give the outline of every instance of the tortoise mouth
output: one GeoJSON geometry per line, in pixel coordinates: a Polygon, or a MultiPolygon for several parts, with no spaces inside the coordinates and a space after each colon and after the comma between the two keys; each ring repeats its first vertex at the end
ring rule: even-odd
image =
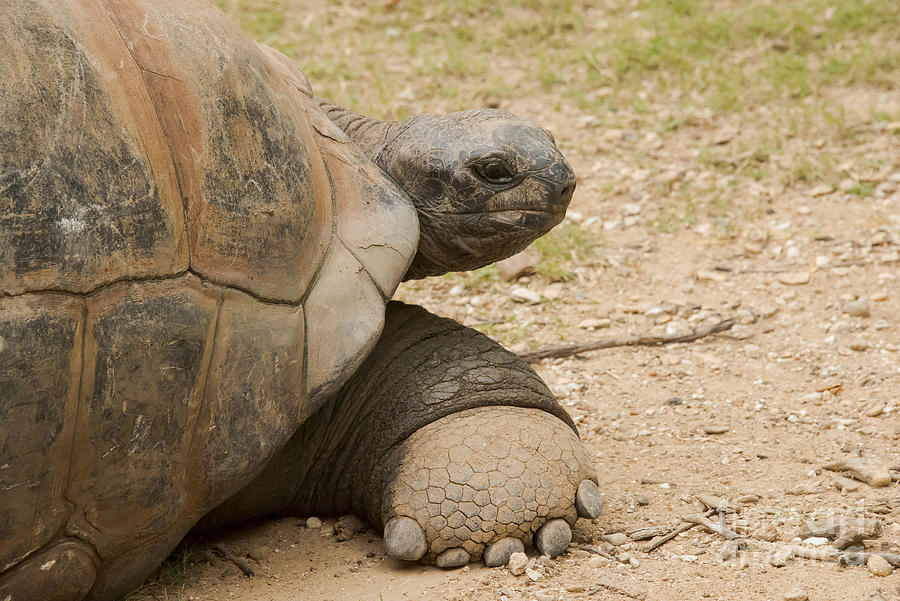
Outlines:
{"type": "Polygon", "coordinates": [[[561,207],[553,205],[539,207],[529,206],[508,206],[484,207],[479,209],[465,210],[432,211],[436,213],[454,215],[479,215],[509,213],[517,213],[543,215],[555,215],[561,213],[565,213],[566,207],[561,207]]]}
{"type": "Polygon", "coordinates": [[[565,208],[554,207],[545,209],[525,208],[509,208],[485,210],[482,217],[487,221],[503,228],[512,227],[516,229],[529,230],[542,234],[561,222],[565,216],[565,208]]]}

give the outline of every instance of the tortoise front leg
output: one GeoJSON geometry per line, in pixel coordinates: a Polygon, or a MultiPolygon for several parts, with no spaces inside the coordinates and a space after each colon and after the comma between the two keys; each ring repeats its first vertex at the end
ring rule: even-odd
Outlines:
{"type": "Polygon", "coordinates": [[[211,513],[199,526],[216,526],[263,514],[330,515],[356,512],[383,529],[387,553],[402,560],[423,560],[444,567],[460,566],[484,556],[488,565],[506,564],[510,554],[534,542],[542,553],[553,556],[562,552],[571,540],[571,526],[578,517],[598,517],[602,503],[592,463],[570,419],[535,372],[514,354],[478,332],[414,306],[391,301],[388,306],[384,331],[374,350],[336,397],[315,413],[251,484],[211,513]]]}
{"type": "Polygon", "coordinates": [[[602,506],[593,465],[569,418],[536,373],[517,356],[476,331],[413,306],[392,302],[388,308],[385,330],[375,350],[343,390],[337,406],[359,407],[355,433],[338,463],[345,473],[337,490],[349,490],[353,508],[384,528],[387,553],[402,560],[423,560],[444,567],[458,566],[484,556],[489,565],[505,564],[510,554],[534,542],[542,553],[553,556],[562,552],[571,540],[570,526],[579,517],[597,518],[602,506]]]}

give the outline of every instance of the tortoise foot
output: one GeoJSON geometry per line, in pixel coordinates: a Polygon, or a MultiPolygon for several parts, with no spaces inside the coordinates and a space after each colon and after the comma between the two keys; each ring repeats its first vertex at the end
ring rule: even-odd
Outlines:
{"type": "Polygon", "coordinates": [[[597,518],[603,506],[592,464],[583,445],[570,427],[554,416],[541,410],[512,407],[482,407],[454,413],[421,428],[387,455],[382,466],[388,471],[381,513],[385,529],[385,544],[388,554],[398,559],[422,561],[444,567],[457,567],[483,557],[489,566],[505,565],[512,553],[534,544],[543,555],[555,556],[563,552],[571,541],[571,527],[578,517],[597,518]]]}

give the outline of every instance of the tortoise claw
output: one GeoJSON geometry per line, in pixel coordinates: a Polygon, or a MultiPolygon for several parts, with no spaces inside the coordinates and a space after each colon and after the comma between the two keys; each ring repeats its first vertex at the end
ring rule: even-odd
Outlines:
{"type": "Polygon", "coordinates": [[[551,557],[555,557],[565,551],[572,539],[572,532],[570,527],[564,519],[554,519],[543,525],[536,533],[534,537],[534,544],[542,554],[551,557]]]}
{"type": "Polygon", "coordinates": [[[602,510],[603,502],[599,488],[595,482],[585,479],[579,485],[577,489],[575,503],[578,516],[584,518],[593,519],[599,516],[602,510]]]}
{"type": "Polygon", "coordinates": [[[524,552],[524,544],[517,538],[509,537],[505,537],[494,542],[486,547],[483,554],[484,562],[487,567],[496,567],[506,565],[509,561],[510,556],[514,553],[519,552],[524,552]]]}
{"type": "Polygon", "coordinates": [[[470,559],[470,554],[464,549],[460,547],[455,547],[442,552],[435,558],[435,565],[438,567],[447,569],[461,567],[469,563],[470,559]]]}
{"type": "Polygon", "coordinates": [[[415,561],[421,558],[427,550],[428,546],[424,532],[420,525],[414,519],[400,515],[389,520],[384,529],[384,544],[388,555],[397,559],[415,561]]]}

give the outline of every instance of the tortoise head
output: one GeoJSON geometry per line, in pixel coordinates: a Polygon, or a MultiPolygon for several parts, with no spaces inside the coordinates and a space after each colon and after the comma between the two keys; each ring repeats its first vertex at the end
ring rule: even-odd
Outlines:
{"type": "Polygon", "coordinates": [[[546,130],[506,112],[498,110],[472,110],[443,116],[421,115],[399,123],[388,129],[372,157],[408,194],[416,206],[420,223],[420,241],[417,254],[404,279],[416,279],[448,272],[474,269],[519,252],[562,220],[575,188],[576,179],[572,169],[556,146],[552,135],[546,130]]]}

